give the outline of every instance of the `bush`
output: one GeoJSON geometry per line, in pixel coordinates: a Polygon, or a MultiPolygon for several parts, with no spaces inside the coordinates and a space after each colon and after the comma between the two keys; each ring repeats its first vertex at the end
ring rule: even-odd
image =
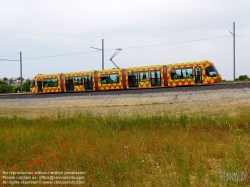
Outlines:
{"type": "Polygon", "coordinates": [[[240,75],[238,79],[241,81],[245,81],[250,80],[248,76],[249,75],[240,75]]]}
{"type": "Polygon", "coordinates": [[[31,82],[32,81],[28,80],[23,84],[22,90],[25,92],[29,92],[30,90],[30,86],[31,82]]]}
{"type": "Polygon", "coordinates": [[[0,93],[8,93],[9,89],[8,91],[8,87],[3,84],[0,84],[0,93]]]}

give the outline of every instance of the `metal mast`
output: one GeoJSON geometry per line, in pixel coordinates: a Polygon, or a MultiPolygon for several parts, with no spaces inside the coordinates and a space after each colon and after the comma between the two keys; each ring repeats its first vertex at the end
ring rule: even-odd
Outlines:
{"type": "Polygon", "coordinates": [[[20,83],[20,91],[22,94],[22,52],[20,52],[20,80],[21,78],[20,83]]]}
{"type": "Polygon", "coordinates": [[[104,70],[104,39],[102,39],[102,70],[104,70]]]}
{"type": "Polygon", "coordinates": [[[102,51],[102,70],[104,70],[104,39],[102,39],[102,48],[100,49],[101,48],[89,47],[95,49],[96,49],[100,51],[102,51]]]}
{"type": "Polygon", "coordinates": [[[235,84],[235,22],[233,22],[233,33],[229,31],[233,36],[233,77],[234,75],[233,81],[235,84]]]}

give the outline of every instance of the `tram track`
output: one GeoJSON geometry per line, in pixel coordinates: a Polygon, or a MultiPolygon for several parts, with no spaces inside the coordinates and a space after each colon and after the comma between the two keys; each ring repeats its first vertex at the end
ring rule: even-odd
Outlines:
{"type": "Polygon", "coordinates": [[[134,95],[141,94],[154,93],[169,92],[180,92],[180,94],[191,91],[193,92],[200,91],[210,90],[231,89],[239,89],[250,88],[250,82],[240,82],[238,83],[222,83],[206,85],[183,86],[179,87],[161,87],[155,88],[135,89],[121,90],[99,91],[95,91],[73,92],[51,93],[44,93],[38,94],[26,93],[4,94],[0,94],[0,100],[7,99],[33,99],[48,98],[61,97],[82,96],[96,96],[100,95],[105,96],[113,95],[134,94],[134,95]]]}

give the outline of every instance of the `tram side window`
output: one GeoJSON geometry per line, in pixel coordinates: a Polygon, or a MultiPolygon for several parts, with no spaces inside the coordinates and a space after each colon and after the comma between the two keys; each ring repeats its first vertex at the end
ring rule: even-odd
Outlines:
{"type": "Polygon", "coordinates": [[[101,84],[108,84],[119,83],[119,75],[117,74],[111,74],[109,75],[101,75],[101,84]]]}
{"type": "Polygon", "coordinates": [[[212,66],[208,66],[206,69],[206,75],[209,76],[213,77],[217,76],[217,72],[216,69],[212,66]]]}
{"type": "Polygon", "coordinates": [[[184,78],[193,78],[193,69],[191,68],[186,68],[182,70],[186,72],[186,77],[184,78]]]}
{"type": "Polygon", "coordinates": [[[84,78],[84,82],[92,83],[92,76],[85,76],[84,78]]]}
{"type": "Polygon", "coordinates": [[[92,76],[85,76],[84,79],[84,85],[85,89],[93,89],[92,78],[92,76]]]}
{"type": "Polygon", "coordinates": [[[147,81],[149,80],[149,73],[147,72],[140,72],[139,74],[139,78],[140,82],[147,81]]]}
{"type": "Polygon", "coordinates": [[[56,78],[45,78],[47,79],[43,79],[43,87],[58,87],[58,79],[56,78]]]}
{"type": "Polygon", "coordinates": [[[81,77],[74,77],[75,85],[78,86],[83,85],[83,78],[81,77]]]}
{"type": "Polygon", "coordinates": [[[184,68],[180,69],[172,69],[171,74],[171,79],[182,79],[193,78],[193,73],[192,68],[184,68]]]}
{"type": "Polygon", "coordinates": [[[117,74],[112,74],[111,73],[110,78],[113,84],[114,83],[119,83],[119,75],[117,74]]]}

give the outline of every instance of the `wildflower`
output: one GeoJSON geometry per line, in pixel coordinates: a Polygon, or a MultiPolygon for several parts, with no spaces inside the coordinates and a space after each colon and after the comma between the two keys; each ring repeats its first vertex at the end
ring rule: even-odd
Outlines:
{"type": "Polygon", "coordinates": [[[150,140],[150,144],[153,145],[156,143],[152,140],[150,140]]]}
{"type": "Polygon", "coordinates": [[[125,149],[128,149],[130,147],[130,143],[128,146],[124,146],[125,149]]]}
{"type": "Polygon", "coordinates": [[[30,162],[29,164],[32,168],[34,165],[34,163],[30,162]]]}
{"type": "Polygon", "coordinates": [[[56,156],[56,154],[52,153],[50,156],[53,158],[57,157],[56,156]]]}
{"type": "Polygon", "coordinates": [[[60,145],[62,147],[64,147],[68,144],[66,142],[62,142],[60,145]]]}
{"type": "Polygon", "coordinates": [[[94,153],[95,151],[96,153],[96,148],[91,148],[90,150],[94,153]]]}
{"type": "Polygon", "coordinates": [[[15,165],[13,165],[12,168],[14,169],[18,166],[15,165]]]}
{"type": "Polygon", "coordinates": [[[83,149],[79,147],[77,148],[77,152],[82,152],[83,149]]]}
{"type": "Polygon", "coordinates": [[[39,157],[37,160],[38,165],[39,164],[43,163],[43,159],[42,161],[39,157]]]}

